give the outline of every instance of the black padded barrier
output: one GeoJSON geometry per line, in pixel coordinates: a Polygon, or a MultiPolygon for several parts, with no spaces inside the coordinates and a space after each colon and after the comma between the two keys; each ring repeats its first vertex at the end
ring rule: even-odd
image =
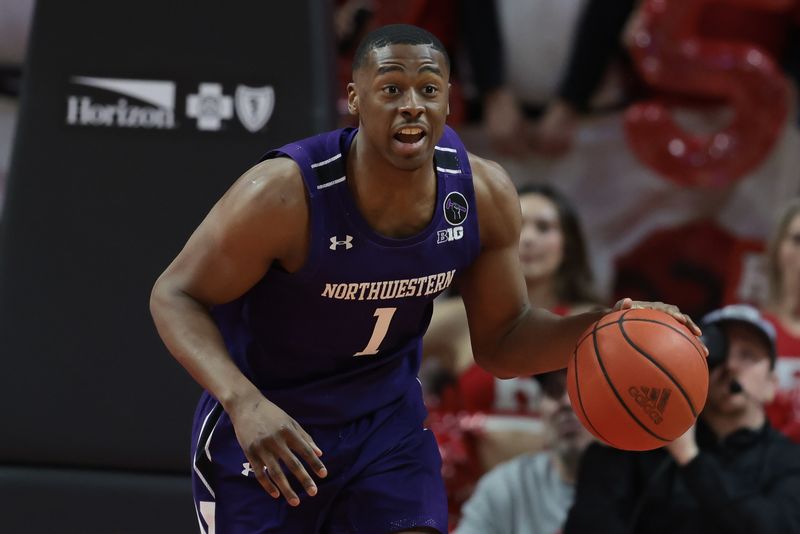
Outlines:
{"type": "MultiPolygon", "coordinates": [[[[328,1],[165,1],[39,0],[35,12],[0,235],[0,399],[6,408],[0,440],[0,495],[8,495],[23,478],[31,499],[40,491],[65,504],[81,495],[67,490],[71,478],[34,475],[40,468],[70,469],[96,479],[99,488],[116,473],[122,485],[105,500],[122,499],[126,480],[140,476],[181,477],[182,484],[158,486],[164,491],[180,486],[188,496],[190,422],[199,389],[167,352],[156,333],[147,307],[151,286],[219,196],[268,149],[334,126],[333,52],[328,1]],[[24,477],[19,470],[30,470],[33,478],[24,477]]],[[[76,530],[22,530],[13,532],[128,532],[89,522],[76,530]]],[[[180,530],[155,528],[130,532],[175,532],[180,530]]],[[[191,500],[181,500],[191,513],[191,500]]]]}

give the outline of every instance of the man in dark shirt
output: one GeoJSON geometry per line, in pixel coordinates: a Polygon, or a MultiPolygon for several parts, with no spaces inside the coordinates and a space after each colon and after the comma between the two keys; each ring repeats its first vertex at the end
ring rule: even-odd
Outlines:
{"type": "Polygon", "coordinates": [[[575,501],[564,530],[565,534],[602,533],[692,534],[697,533],[788,534],[800,532],[800,448],[768,425],[763,407],[775,394],[776,380],[773,370],[775,355],[774,330],[753,307],[733,304],[704,317],[702,326],[710,349],[709,361],[711,368],[708,400],[695,428],[660,450],[637,453],[618,450],[594,444],[585,453],[578,477],[575,501]]]}

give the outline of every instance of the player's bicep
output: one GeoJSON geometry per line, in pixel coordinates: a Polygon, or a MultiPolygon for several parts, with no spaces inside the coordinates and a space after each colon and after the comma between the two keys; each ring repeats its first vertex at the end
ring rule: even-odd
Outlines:
{"type": "Polygon", "coordinates": [[[476,354],[493,352],[493,347],[518,319],[527,306],[527,295],[525,283],[519,268],[517,247],[506,247],[497,249],[486,249],[458,282],[465,304],[473,347],[476,354]]]}
{"type": "Polygon", "coordinates": [[[212,209],[191,236],[182,250],[164,273],[159,282],[169,285],[172,290],[182,291],[200,302],[210,305],[227,302],[236,298],[258,282],[275,260],[281,261],[297,253],[295,249],[302,245],[307,215],[304,190],[300,176],[292,176],[292,169],[286,161],[262,163],[244,174],[212,209]]]}
{"type": "Polygon", "coordinates": [[[521,220],[519,201],[514,187],[509,178],[498,165],[479,159],[471,161],[474,171],[482,249],[477,259],[458,281],[467,313],[473,347],[476,352],[490,352],[528,306],[527,291],[519,263],[518,251],[521,220]]]}

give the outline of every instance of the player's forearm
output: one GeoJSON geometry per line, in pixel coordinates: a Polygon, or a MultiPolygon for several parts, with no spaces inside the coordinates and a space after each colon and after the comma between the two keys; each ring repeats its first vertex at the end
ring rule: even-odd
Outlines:
{"type": "Polygon", "coordinates": [[[157,285],[151,294],[150,309],[159,334],[170,352],[198,383],[216,398],[229,413],[239,404],[253,395],[260,393],[256,387],[247,379],[230,358],[219,330],[213,321],[206,307],[181,291],[157,285]]]}
{"type": "Polygon", "coordinates": [[[566,367],[569,359],[581,334],[593,323],[602,317],[607,311],[594,311],[567,317],[561,317],[541,309],[529,308],[511,325],[505,334],[496,342],[491,350],[484,349],[476,352],[476,362],[485,369],[495,375],[503,378],[544,373],[566,367]]]}

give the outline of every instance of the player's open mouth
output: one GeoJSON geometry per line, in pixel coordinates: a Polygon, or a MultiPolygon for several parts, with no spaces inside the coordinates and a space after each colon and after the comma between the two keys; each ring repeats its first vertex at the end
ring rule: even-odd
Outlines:
{"type": "Polygon", "coordinates": [[[416,127],[408,127],[400,129],[394,136],[394,139],[402,143],[409,144],[415,144],[422,140],[426,135],[423,129],[416,127]]]}

